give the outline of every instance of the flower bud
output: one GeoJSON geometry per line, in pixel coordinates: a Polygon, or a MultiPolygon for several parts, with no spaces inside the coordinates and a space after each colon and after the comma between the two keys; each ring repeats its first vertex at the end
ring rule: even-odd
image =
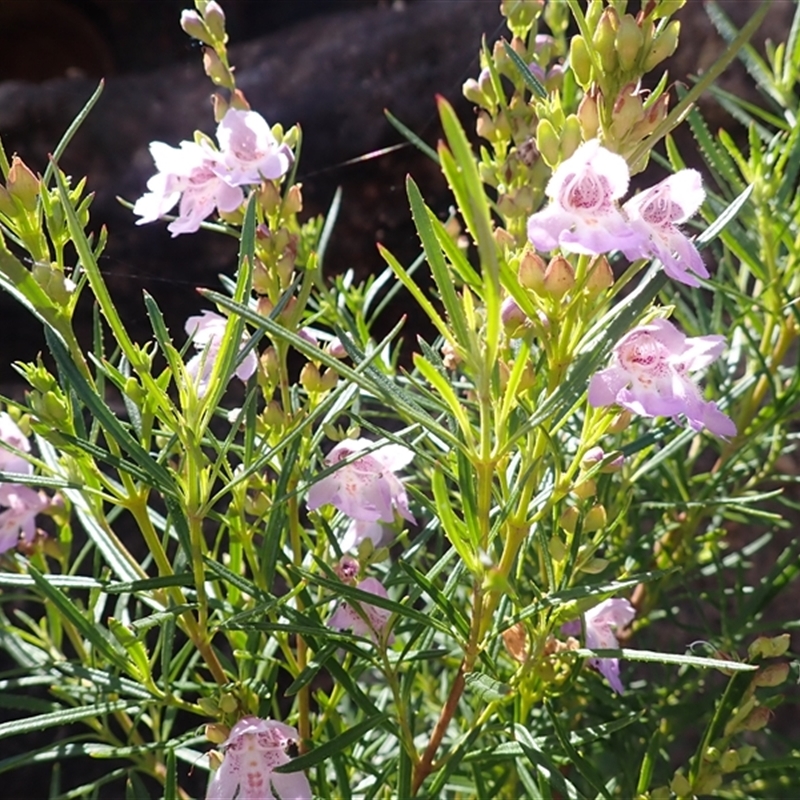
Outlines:
{"type": "Polygon", "coordinates": [[[642,30],[632,15],[624,14],[621,18],[615,41],[617,54],[621,69],[626,72],[632,71],[636,63],[644,41],[642,30]]]}
{"type": "MultiPolygon", "coordinates": [[[[232,92],[230,99],[230,106],[237,110],[247,111],[251,110],[249,103],[241,90],[237,89],[232,92]]],[[[273,134],[274,130],[275,126],[273,126],[273,134]]]]}
{"type": "Polygon", "coordinates": [[[301,385],[310,393],[315,393],[323,391],[321,383],[321,377],[318,368],[311,362],[307,362],[304,366],[301,371],[299,380],[301,385]]]}
{"type": "Polygon", "coordinates": [[[614,73],[618,65],[616,49],[616,34],[619,27],[619,16],[615,9],[609,5],[602,13],[593,37],[593,43],[600,58],[603,69],[607,73],[614,73]]]}
{"type": "Polygon", "coordinates": [[[37,198],[40,190],[40,181],[36,176],[18,156],[13,156],[12,164],[7,177],[6,188],[9,194],[20,202],[25,210],[30,212],[35,210],[37,198]]]}
{"type": "Polygon", "coordinates": [[[454,346],[450,342],[445,341],[441,348],[443,364],[446,369],[451,370],[455,370],[462,360],[463,360],[454,346]]]}
{"type": "Polygon", "coordinates": [[[335,337],[329,341],[325,347],[325,352],[332,357],[341,359],[347,357],[347,351],[341,341],[338,337],[335,337]]]}
{"type": "Polygon", "coordinates": [[[597,100],[594,95],[587,93],[582,99],[577,110],[577,116],[580,122],[583,141],[588,141],[596,137],[599,129],[599,117],[597,100]]]}
{"type": "Polygon", "coordinates": [[[215,122],[220,123],[229,109],[229,105],[226,99],[219,93],[214,93],[212,96],[213,112],[215,122]]]}
{"type": "Polygon", "coordinates": [[[576,115],[572,114],[566,117],[563,129],[560,145],[560,154],[562,162],[567,159],[577,150],[582,140],[581,124],[579,119],[576,115]]]}
{"type": "Polygon", "coordinates": [[[790,668],[789,664],[785,662],[784,663],[772,664],[759,671],[753,680],[753,684],[758,687],[774,687],[778,686],[784,682],[788,676],[790,668]]]}
{"type": "Polygon", "coordinates": [[[758,657],[768,658],[779,657],[785,654],[789,647],[790,643],[790,636],[788,633],[773,637],[759,637],[749,646],[748,651],[750,659],[754,659],[758,657]]]}
{"type": "Polygon", "coordinates": [[[505,250],[513,247],[517,244],[515,238],[505,229],[501,227],[497,227],[493,232],[493,237],[498,246],[505,250]]]}
{"type": "Polygon", "coordinates": [[[523,256],[519,266],[518,279],[522,286],[535,292],[540,293],[544,292],[544,278],[546,269],[546,265],[543,259],[537,254],[528,250],[523,256]]]}
{"type": "Polygon", "coordinates": [[[511,333],[515,332],[527,322],[527,316],[519,306],[516,301],[512,296],[507,296],[501,305],[501,317],[502,323],[507,332],[511,333]]]}
{"type": "Polygon", "coordinates": [[[556,534],[551,537],[548,543],[548,550],[553,559],[558,562],[563,561],[567,556],[567,548],[562,538],[556,534]]]}
{"type": "Polygon", "coordinates": [[[260,357],[261,365],[268,379],[276,384],[279,377],[279,363],[277,353],[274,347],[269,347],[264,350],[260,357]]]}
{"type": "Polygon", "coordinates": [[[585,16],[587,25],[590,31],[594,31],[596,28],[604,8],[602,0],[589,0],[585,16]]]}
{"type": "Polygon", "coordinates": [[[544,8],[545,0],[501,0],[500,10],[502,15],[506,17],[509,29],[517,36],[527,33],[544,8]]]}
{"type": "Polygon", "coordinates": [[[274,214],[280,205],[281,201],[281,196],[274,182],[269,180],[262,182],[257,190],[257,199],[259,204],[267,215],[274,214]]]}
{"type": "Polygon", "coordinates": [[[208,741],[214,744],[222,744],[227,739],[230,732],[229,727],[218,723],[210,723],[205,726],[205,735],[208,741]]]}
{"type": "Polygon", "coordinates": [[[537,126],[536,135],[536,144],[541,155],[544,160],[550,168],[555,168],[559,162],[559,154],[560,138],[553,125],[548,119],[540,119],[537,126]]]}
{"type": "Polygon", "coordinates": [[[648,72],[664,60],[672,55],[677,48],[680,30],[680,22],[677,20],[671,20],[664,29],[655,39],[643,63],[642,68],[643,72],[648,72]]]}
{"type": "Polygon", "coordinates": [[[301,184],[293,184],[289,189],[284,200],[284,213],[288,215],[292,215],[300,213],[303,208],[303,201],[301,188],[301,184]]]}
{"type": "Polygon", "coordinates": [[[590,533],[601,529],[605,527],[607,523],[607,513],[605,508],[601,503],[592,507],[585,515],[583,525],[583,533],[590,533]]]}
{"type": "Polygon", "coordinates": [[[579,512],[577,507],[571,506],[566,508],[559,518],[559,522],[562,528],[570,533],[574,533],[579,516],[579,512]]]}
{"type": "Polygon", "coordinates": [[[213,39],[208,29],[197,11],[193,9],[186,9],[181,12],[180,25],[186,34],[208,45],[213,45],[213,39]]]}
{"type": "Polygon", "coordinates": [[[699,779],[694,788],[694,792],[693,796],[713,796],[721,785],[723,781],[723,776],[719,773],[711,773],[705,775],[699,779]]]}
{"type": "Polygon", "coordinates": [[[612,132],[617,140],[621,140],[640,122],[644,119],[644,112],[641,92],[639,92],[637,84],[629,82],[620,92],[614,104],[612,111],[612,132]]]}
{"type": "Polygon", "coordinates": [[[757,748],[750,745],[746,745],[741,747],[737,750],[737,754],[740,766],[746,766],[757,752],[757,748]]]}
{"type": "Polygon", "coordinates": [[[632,417],[632,413],[627,410],[623,410],[615,417],[608,429],[608,433],[620,433],[627,429],[630,424],[632,417]]]}
{"type": "Polygon", "coordinates": [[[769,720],[771,712],[769,708],[765,706],[757,706],[741,724],[740,730],[753,731],[757,731],[765,727],[769,720]]]}
{"type": "Polygon", "coordinates": [[[209,32],[216,41],[224,43],[227,39],[225,28],[225,15],[220,5],[214,0],[210,0],[205,7],[203,14],[205,23],[209,32]]]}
{"type": "Polygon", "coordinates": [[[589,269],[586,281],[585,288],[590,297],[594,297],[612,286],[614,282],[614,276],[610,265],[605,255],[603,255],[593,259],[589,266],[589,269]]]}
{"type": "Polygon", "coordinates": [[[505,648],[511,657],[520,663],[524,663],[527,657],[527,636],[525,628],[522,623],[517,623],[503,631],[502,636],[505,648]]]}
{"type": "Polygon", "coordinates": [[[492,81],[491,72],[487,67],[481,70],[478,79],[478,84],[484,100],[483,105],[488,108],[494,108],[497,103],[497,98],[493,82],[492,81]]]}
{"type": "Polygon", "coordinates": [[[227,714],[233,713],[238,708],[238,702],[233,694],[225,692],[221,694],[219,701],[219,706],[222,711],[227,714]]]}
{"type": "Polygon", "coordinates": [[[720,758],[719,765],[723,773],[727,773],[732,772],[738,768],[739,764],[739,760],[737,752],[733,749],[730,749],[724,752],[720,758]]]}
{"type": "Polygon", "coordinates": [[[706,749],[704,756],[704,761],[711,763],[715,763],[719,760],[721,756],[720,752],[718,748],[714,746],[711,746],[706,749]]]}
{"type": "Polygon", "coordinates": [[[262,421],[269,429],[279,429],[283,427],[285,423],[285,416],[279,403],[273,400],[268,403],[262,414],[262,421]]]}
{"type": "Polygon", "coordinates": [[[686,4],[686,0],[660,0],[653,12],[653,18],[657,19],[671,16],[686,4]]]}
{"type": "Polygon", "coordinates": [[[575,273],[571,264],[563,256],[557,256],[550,261],[545,271],[544,278],[544,288],[547,293],[558,299],[562,298],[565,294],[573,288],[575,284],[575,273]]]}
{"type": "Polygon", "coordinates": [[[332,390],[337,386],[339,378],[338,373],[332,369],[327,369],[321,374],[320,381],[321,391],[327,392],[332,390]]]}
{"type": "Polygon", "coordinates": [[[491,140],[495,135],[497,130],[494,122],[486,111],[481,111],[478,115],[476,123],[476,132],[478,136],[487,140],[491,140]]]}
{"type": "Polygon", "coordinates": [[[233,80],[230,72],[221,61],[219,57],[213,49],[206,48],[203,55],[203,64],[205,72],[211,79],[214,84],[232,90],[234,86],[233,80]]]}
{"type": "Polygon", "coordinates": [[[486,107],[485,99],[478,83],[474,78],[469,78],[464,83],[462,87],[462,93],[465,98],[471,102],[482,107],[486,107]]]}
{"type": "Polygon", "coordinates": [[[676,772],[670,784],[670,788],[679,798],[692,796],[692,789],[691,785],[685,776],[680,772],[676,772]]]}
{"type": "MultiPolygon", "coordinates": [[[[586,451],[581,461],[581,469],[587,471],[603,461],[607,455],[600,446],[595,446],[586,451]]],[[[611,461],[599,470],[602,473],[611,473],[619,471],[622,467],[624,463],[624,455],[620,453],[611,461]]]]}
{"type": "Polygon", "coordinates": [[[670,99],[668,94],[664,93],[661,97],[659,97],[647,111],[643,119],[635,126],[631,132],[631,137],[636,140],[643,139],[654,131],[666,118],[668,114],[670,99]]]}
{"type": "Polygon", "coordinates": [[[577,82],[583,89],[587,89],[592,80],[592,63],[585,40],[580,35],[576,35],[571,39],[569,61],[577,82]]]}
{"type": "Polygon", "coordinates": [[[584,479],[575,485],[572,490],[575,495],[581,499],[586,499],[595,496],[597,489],[595,481],[591,479],[584,479]]]}
{"type": "Polygon", "coordinates": [[[271,300],[266,295],[262,295],[257,298],[256,310],[258,314],[264,317],[269,317],[272,313],[275,307],[271,300]]]}

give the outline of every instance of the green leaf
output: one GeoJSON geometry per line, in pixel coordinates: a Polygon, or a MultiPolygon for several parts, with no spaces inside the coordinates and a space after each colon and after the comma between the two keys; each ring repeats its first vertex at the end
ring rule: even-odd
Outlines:
{"type": "Polygon", "coordinates": [[[419,136],[406,126],[389,111],[384,108],[384,114],[390,123],[399,133],[428,157],[438,164],[439,160],[436,151],[423,141],[419,136]]]}
{"type": "Polygon", "coordinates": [[[511,693],[511,687],[492,678],[484,673],[476,672],[470,672],[465,675],[465,680],[467,689],[478,697],[484,702],[490,702],[502,700],[508,697],[511,693]]]}
{"type": "Polygon", "coordinates": [[[40,731],[73,723],[88,719],[95,719],[119,712],[134,714],[138,712],[141,706],[139,701],[125,700],[117,700],[104,703],[100,703],[72,708],[46,714],[0,723],[0,739],[23,734],[40,731]]]}
{"type": "Polygon", "coordinates": [[[62,343],[50,330],[45,330],[45,336],[49,348],[71,388],[100,423],[104,429],[133,459],[152,484],[165,496],[175,494],[177,489],[168,471],[140,446],[84,377],[76,366],[62,343]]]}
{"type": "Polygon", "coordinates": [[[473,340],[467,321],[463,306],[456,292],[452,275],[448,267],[430,222],[429,211],[415,182],[409,175],[405,181],[414,221],[441,298],[455,331],[457,341],[465,346],[473,340]]]}
{"type": "Polygon", "coordinates": [[[131,666],[125,655],[120,651],[104,629],[98,626],[83,613],[78,608],[63,592],[51,584],[46,576],[42,575],[36,568],[29,564],[28,570],[38,589],[48,602],[53,604],[59,614],[72,624],[80,635],[89,642],[108,660],[120,668],[127,669],[131,666]]]}
{"type": "Polygon", "coordinates": [[[641,661],[719,669],[726,672],[748,672],[757,670],[757,665],[727,660],[699,657],[683,654],[674,654],[645,650],[636,650],[627,648],[615,649],[592,649],[583,648],[572,651],[580,657],[601,658],[623,658],[635,661],[641,661]]]}
{"type": "Polygon", "coordinates": [[[538,79],[532,73],[528,65],[509,44],[507,41],[503,40],[503,44],[506,54],[514,64],[519,72],[524,82],[533,95],[541,99],[546,99],[548,95],[547,91],[538,79]]]}

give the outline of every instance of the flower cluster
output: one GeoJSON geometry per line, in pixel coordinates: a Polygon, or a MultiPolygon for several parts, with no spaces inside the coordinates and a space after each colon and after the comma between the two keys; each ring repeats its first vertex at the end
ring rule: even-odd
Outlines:
{"type": "Polygon", "coordinates": [[[628,332],[614,347],[611,366],[595,374],[589,384],[589,402],[596,407],[617,404],[641,416],[649,417],[664,416],[677,419],[683,414],[693,429],[700,430],[704,427],[717,436],[728,437],[735,435],[736,428],[731,419],[720,411],[714,402],[703,400],[690,374],[706,367],[720,355],[724,347],[724,336],[713,335],[688,338],[665,319],[655,319],[628,332]]]}
{"type": "MultiPolygon", "coordinates": [[[[384,529],[381,523],[392,523],[395,518],[395,511],[403,518],[411,522],[415,520],[409,509],[406,490],[395,473],[409,464],[413,457],[413,451],[398,444],[385,444],[376,448],[374,443],[365,439],[345,439],[337,444],[325,459],[326,466],[342,465],[310,487],[307,498],[307,509],[315,510],[329,503],[352,519],[340,545],[345,552],[368,538],[375,545],[379,545],[384,537],[384,529]],[[364,455],[352,458],[365,451],[364,455]]],[[[377,636],[382,634],[390,613],[369,604],[361,604],[361,614],[347,603],[341,603],[327,624],[341,630],[350,630],[357,635],[365,635],[377,640],[377,636]]],[[[365,578],[357,588],[383,598],[387,597],[385,588],[375,578],[365,578]]]]}
{"type": "Polygon", "coordinates": [[[293,154],[289,148],[278,143],[265,119],[256,112],[230,108],[217,127],[218,150],[213,148],[207,139],[201,138],[199,142],[183,141],[177,149],[161,142],[152,142],[149,147],[158,172],[146,182],[148,191],[134,204],[133,212],[141,217],[136,224],[152,222],[168,213],[178,203],[178,217],[166,227],[174,236],[197,231],[204,220],[215,211],[229,213],[237,210],[245,198],[241,187],[279,178],[287,172],[293,161],[293,154]]]}
{"type": "Polygon", "coordinates": [[[705,197],[699,172],[689,169],[684,169],[630,199],[620,209],[616,202],[628,192],[629,172],[625,158],[602,147],[596,138],[581,145],[572,156],[557,167],[544,192],[552,200],[545,209],[532,215],[528,222],[528,239],[540,250],[548,251],[560,246],[564,251],[595,255],[621,250],[628,259],[659,258],[669,277],[691,286],[699,286],[697,276],[708,279],[709,275],[695,246],[677,226],[690,218],[699,208],[705,197]]]}
{"type": "MultiPolygon", "coordinates": [[[[50,500],[42,493],[22,484],[1,482],[0,487],[0,506],[5,507],[0,513],[0,553],[13,549],[21,541],[27,544],[31,543],[36,533],[35,517],[50,505],[50,500]]],[[[7,413],[3,411],[0,415],[0,472],[31,475],[32,467],[28,460],[19,453],[30,453],[30,444],[27,438],[7,413]]]]}
{"type": "Polygon", "coordinates": [[[311,800],[312,794],[308,780],[303,772],[282,773],[274,772],[275,768],[289,763],[291,759],[287,751],[299,738],[297,729],[279,722],[249,716],[243,718],[233,726],[227,739],[222,745],[225,754],[221,765],[214,774],[207,791],[206,800],[232,800],[235,796],[239,800],[311,800]]]}
{"type": "MultiPolygon", "coordinates": [[[[710,277],[695,244],[677,227],[696,212],[705,196],[698,171],[684,169],[628,200],[620,209],[618,202],[628,190],[629,173],[626,161],[593,139],[581,145],[572,156],[558,166],[545,189],[551,201],[546,208],[530,216],[527,229],[529,241],[540,250],[556,249],[588,255],[601,255],[618,249],[629,259],[657,257],[669,277],[691,286],[699,286],[698,277],[710,277]]],[[[722,336],[686,337],[669,322],[658,319],[629,331],[615,346],[611,366],[595,374],[589,385],[589,402],[596,407],[616,404],[645,417],[667,416],[679,421],[684,418],[695,431],[704,428],[721,437],[731,437],[737,432],[733,422],[712,403],[704,401],[690,374],[706,367],[720,355],[725,344],[722,336]]]]}

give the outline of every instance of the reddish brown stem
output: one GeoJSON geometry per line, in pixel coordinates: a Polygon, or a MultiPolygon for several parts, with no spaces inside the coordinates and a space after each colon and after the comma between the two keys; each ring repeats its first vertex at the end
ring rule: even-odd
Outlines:
{"type": "Polygon", "coordinates": [[[433,769],[433,760],[456,709],[465,685],[465,674],[467,667],[465,659],[459,668],[457,676],[452,686],[446,703],[434,728],[428,745],[414,771],[412,790],[412,795],[416,795],[424,781],[433,769]]]}

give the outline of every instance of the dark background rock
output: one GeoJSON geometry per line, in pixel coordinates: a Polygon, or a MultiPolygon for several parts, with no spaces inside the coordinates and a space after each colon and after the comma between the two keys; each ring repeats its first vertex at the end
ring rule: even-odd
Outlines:
{"type": "MultiPolygon", "coordinates": [[[[402,140],[382,115],[389,108],[411,128],[436,141],[436,91],[455,101],[466,118],[471,112],[459,94],[463,80],[477,71],[477,52],[482,34],[494,36],[501,22],[496,3],[483,0],[448,2],[420,0],[406,5],[384,6],[362,3],[363,9],[319,17],[230,49],[239,84],[253,106],[271,122],[300,123],[305,133],[299,172],[308,214],[324,213],[340,184],[344,193],[342,212],[329,252],[328,266],[338,272],[353,266],[361,276],[382,268],[374,240],[381,239],[404,260],[415,256],[417,247],[403,190],[404,174],[413,172],[435,206],[446,207],[448,200],[436,167],[411,146],[377,159],[368,155],[402,140]],[[344,163],[359,156],[368,159],[350,166],[344,163]]],[[[199,128],[213,134],[215,125],[209,100],[213,88],[203,73],[196,50],[188,62],[145,74],[109,77],[103,95],[60,162],[74,176],[87,175],[95,196],[92,225],[108,224],[110,237],[102,265],[113,291],[142,337],[149,333],[141,308],[141,289],[149,290],[167,311],[169,321],[177,325],[199,306],[191,287],[216,284],[218,272],[233,272],[235,241],[204,232],[171,240],[162,223],[136,228],[133,215],[115,201],[116,194],[136,200],[154,169],[147,147],[151,139],[176,144],[199,128]]],[[[17,152],[35,169],[42,170],[59,137],[94,89],[95,79],[74,77],[49,80],[38,85],[16,81],[0,84],[0,134],[8,152],[17,152]]],[[[1,333],[6,340],[18,330],[8,298],[4,298],[1,333]]],[[[23,339],[29,351],[15,354],[28,359],[39,345],[38,332],[32,326],[23,339]]]]}

